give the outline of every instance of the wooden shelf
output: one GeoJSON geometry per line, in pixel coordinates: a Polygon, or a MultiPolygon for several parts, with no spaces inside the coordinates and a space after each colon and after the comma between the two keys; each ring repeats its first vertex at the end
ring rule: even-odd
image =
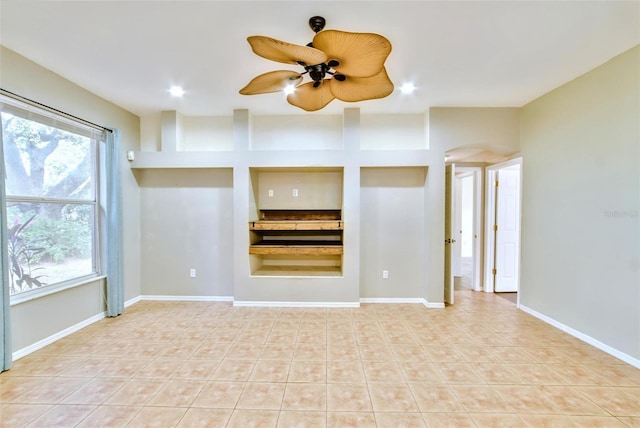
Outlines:
{"type": "Polygon", "coordinates": [[[290,241],[267,241],[258,242],[250,246],[249,250],[249,254],[260,255],[339,255],[343,254],[342,242],[338,241],[302,241],[298,240],[290,241]]]}
{"type": "Polygon", "coordinates": [[[256,270],[252,275],[257,276],[322,276],[326,277],[330,276],[334,277],[343,275],[340,266],[318,266],[296,265],[263,265],[260,269],[256,270]]]}
{"type": "Polygon", "coordinates": [[[319,231],[328,230],[339,231],[343,230],[343,222],[339,220],[317,220],[303,221],[283,220],[281,221],[261,220],[259,221],[254,221],[249,223],[250,230],[255,231],[319,231]]]}

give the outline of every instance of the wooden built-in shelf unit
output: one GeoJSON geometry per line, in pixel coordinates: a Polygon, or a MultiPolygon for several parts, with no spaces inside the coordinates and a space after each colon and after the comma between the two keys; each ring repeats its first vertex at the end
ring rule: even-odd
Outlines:
{"type": "Polygon", "coordinates": [[[259,268],[252,273],[255,275],[306,275],[317,276],[328,275],[333,276],[341,273],[341,262],[343,251],[342,235],[344,226],[340,210],[261,210],[259,220],[249,222],[249,229],[252,235],[252,243],[249,248],[249,254],[262,257],[262,263],[259,268]]]}

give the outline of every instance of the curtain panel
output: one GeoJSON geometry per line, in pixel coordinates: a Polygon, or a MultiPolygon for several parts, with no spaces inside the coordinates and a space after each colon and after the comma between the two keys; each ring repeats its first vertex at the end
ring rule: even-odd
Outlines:
{"type": "Polygon", "coordinates": [[[0,162],[3,166],[0,176],[0,269],[2,276],[0,282],[2,284],[0,296],[0,319],[1,323],[0,332],[0,352],[1,364],[0,371],[8,370],[12,364],[11,328],[10,317],[9,275],[7,231],[8,231],[6,207],[5,181],[4,158],[4,153],[2,135],[2,126],[0,126],[0,162]]]}
{"type": "Polygon", "coordinates": [[[106,247],[107,265],[106,269],[107,279],[107,316],[112,317],[118,316],[123,312],[124,304],[123,246],[123,218],[120,151],[120,134],[117,129],[112,132],[105,132],[104,140],[106,144],[106,170],[107,188],[106,215],[107,227],[106,247]]]}

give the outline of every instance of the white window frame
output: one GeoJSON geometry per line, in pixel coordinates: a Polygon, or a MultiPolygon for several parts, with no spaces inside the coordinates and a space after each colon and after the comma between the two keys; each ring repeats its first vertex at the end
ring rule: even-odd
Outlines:
{"type": "MultiPolygon", "coordinates": [[[[92,273],[76,277],[66,280],[10,295],[10,305],[12,306],[83,285],[105,278],[102,257],[103,247],[101,238],[104,232],[101,211],[103,207],[102,188],[102,173],[104,166],[102,143],[101,139],[94,137],[87,137],[92,139],[92,175],[93,199],[74,199],[49,197],[15,196],[6,194],[6,205],[13,203],[57,204],[62,205],[72,204],[79,205],[87,205],[93,207],[92,244],[92,273]]],[[[0,104],[9,104],[15,109],[20,109],[26,112],[33,112],[38,116],[52,117],[52,124],[44,123],[45,125],[64,130],[64,127],[56,127],[55,123],[68,124],[77,129],[86,129],[88,133],[93,134],[97,131],[102,131],[101,127],[91,126],[54,109],[47,109],[39,104],[35,106],[29,103],[0,94],[0,104]]],[[[0,159],[2,164],[4,169],[4,159],[0,159]]],[[[65,129],[70,132],[74,130],[65,129]]],[[[32,120],[39,123],[43,122],[32,120]]]]}

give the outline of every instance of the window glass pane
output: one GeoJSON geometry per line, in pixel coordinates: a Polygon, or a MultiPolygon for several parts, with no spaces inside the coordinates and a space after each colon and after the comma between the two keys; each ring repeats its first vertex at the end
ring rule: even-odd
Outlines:
{"type": "Polygon", "coordinates": [[[93,256],[94,239],[93,232],[95,208],[93,204],[30,203],[7,202],[8,224],[8,243],[10,287],[10,293],[15,294],[91,274],[96,272],[93,256]]]}
{"type": "Polygon", "coordinates": [[[90,200],[94,199],[93,170],[95,150],[92,149],[95,141],[87,137],[16,116],[2,111],[2,136],[4,148],[6,174],[6,192],[8,196],[18,196],[90,200]]]}

